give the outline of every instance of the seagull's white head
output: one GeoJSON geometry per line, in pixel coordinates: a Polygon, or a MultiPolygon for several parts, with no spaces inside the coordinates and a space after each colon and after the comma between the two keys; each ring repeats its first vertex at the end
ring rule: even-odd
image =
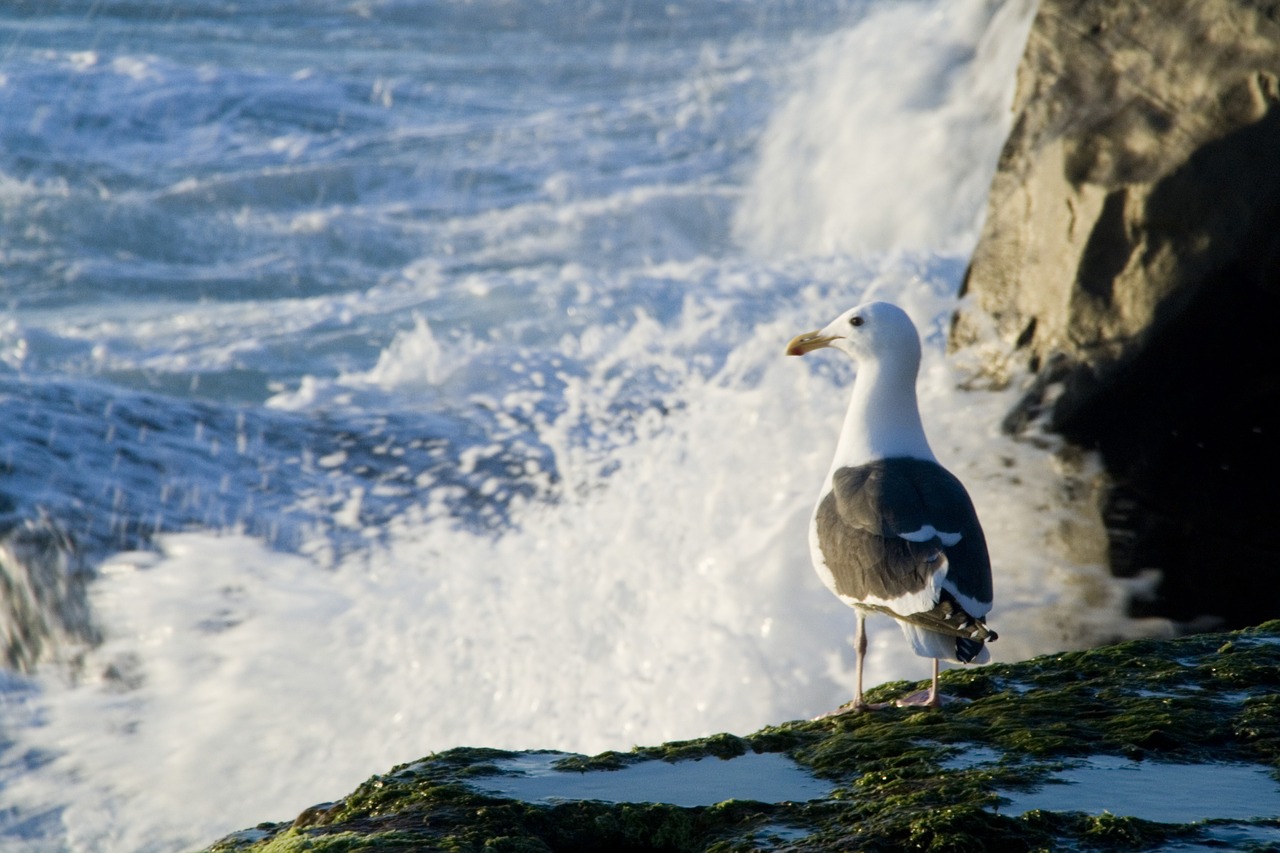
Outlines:
{"type": "Polygon", "coordinates": [[[799,335],[792,339],[786,349],[787,355],[802,355],[819,348],[833,348],[843,351],[861,364],[873,363],[892,364],[909,369],[913,376],[919,365],[921,354],[920,339],[913,322],[901,308],[886,302],[870,302],[855,307],[841,314],[822,329],[799,335]]]}
{"type": "Polygon", "coordinates": [[[858,363],[852,396],[831,470],[846,466],[857,466],[873,460],[900,457],[934,460],[924,432],[917,404],[915,386],[921,359],[921,343],[914,324],[902,309],[886,302],[869,302],[844,312],[822,329],[797,336],[786,347],[789,355],[803,355],[819,348],[833,348],[843,351],[858,363]]]}

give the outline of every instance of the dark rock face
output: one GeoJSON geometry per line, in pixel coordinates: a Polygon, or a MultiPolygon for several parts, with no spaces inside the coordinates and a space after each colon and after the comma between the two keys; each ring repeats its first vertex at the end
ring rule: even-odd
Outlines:
{"type": "Polygon", "coordinates": [[[1280,365],[1274,328],[1280,316],[1280,4],[1231,0],[1115,4],[1098,0],[1043,0],[1019,72],[1015,123],[993,183],[986,223],[966,280],[967,303],[953,326],[953,347],[998,344],[988,366],[998,380],[1026,367],[1037,379],[1007,426],[1015,432],[1037,418],[1078,446],[1099,449],[1113,483],[1103,513],[1111,539],[1112,569],[1121,576],[1156,567],[1164,574],[1157,598],[1143,611],[1186,621],[1210,616],[1236,627],[1275,616],[1280,595],[1280,541],[1274,533],[1280,504],[1274,485],[1280,477],[1280,365]]]}

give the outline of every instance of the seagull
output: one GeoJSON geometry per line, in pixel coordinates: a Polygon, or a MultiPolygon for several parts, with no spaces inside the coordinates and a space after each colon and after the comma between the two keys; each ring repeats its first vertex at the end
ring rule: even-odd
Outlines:
{"type": "Polygon", "coordinates": [[[900,700],[896,704],[940,707],[944,700],[938,689],[939,660],[982,664],[991,658],[985,643],[998,638],[984,623],[993,601],[990,562],[984,535],[970,498],[961,482],[937,461],[927,441],[917,404],[916,383],[921,357],[920,337],[907,313],[888,302],[868,302],[844,312],[820,330],[798,335],[787,346],[786,354],[799,356],[824,347],[840,350],[856,360],[857,370],[851,399],[830,468],[821,489],[808,534],[813,567],[829,590],[856,611],[856,686],[853,700],[834,713],[871,709],[863,697],[863,666],[867,647],[865,620],[869,613],[887,614],[898,622],[916,654],[933,659],[931,688],[900,700]]]}

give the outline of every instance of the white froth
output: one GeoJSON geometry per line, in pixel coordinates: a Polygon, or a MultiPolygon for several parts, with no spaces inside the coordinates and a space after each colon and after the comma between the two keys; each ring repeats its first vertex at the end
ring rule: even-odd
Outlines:
{"type": "MultiPolygon", "coordinates": [[[[47,723],[27,740],[62,754],[42,774],[10,789],[18,801],[38,802],[64,779],[83,779],[62,817],[72,832],[99,839],[103,809],[120,811],[115,847],[156,832],[189,845],[341,795],[365,776],[418,755],[459,745],[596,752],[810,717],[846,702],[852,685],[851,614],[817,582],[804,547],[814,477],[824,469],[841,401],[826,376],[782,357],[779,349],[811,306],[803,304],[736,341],[732,359],[716,375],[684,377],[682,410],[646,420],[632,444],[610,451],[618,471],[602,483],[595,454],[549,426],[565,482],[560,502],[524,506],[516,530],[492,540],[409,514],[379,532],[383,543],[343,558],[280,554],[239,535],[179,534],[163,539],[163,560],[137,571],[109,571],[94,587],[94,606],[111,639],[91,654],[89,671],[137,672],[142,685],[119,693],[111,681],[50,695],[47,723]]],[[[925,348],[924,410],[952,416],[926,425],[946,462],[963,471],[991,539],[1001,640],[992,650],[1003,661],[1088,643],[1092,624],[1121,625],[1124,599],[1101,567],[1071,565],[1044,545],[1045,527],[1031,523],[1025,507],[1065,518],[1043,453],[972,426],[996,422],[1009,397],[990,393],[958,395],[939,340],[925,348]]],[[[867,683],[928,675],[890,620],[871,619],[867,683]]],[[[640,325],[616,341],[619,358],[698,339],[709,325],[700,319],[680,328],[640,325]]],[[[592,412],[592,378],[579,389],[583,411],[592,412]]],[[[927,316],[942,318],[949,300],[939,295],[927,316]]]]}
{"type": "Polygon", "coordinates": [[[745,201],[736,214],[735,229],[746,246],[763,254],[893,251],[900,248],[967,252],[971,235],[980,222],[995,161],[984,152],[998,150],[1010,127],[1014,76],[1036,4],[1019,0],[996,7],[985,0],[945,3],[877,3],[862,24],[832,33],[812,43],[808,62],[800,64],[792,91],[772,117],[759,146],[760,168],[753,174],[745,201]]]}

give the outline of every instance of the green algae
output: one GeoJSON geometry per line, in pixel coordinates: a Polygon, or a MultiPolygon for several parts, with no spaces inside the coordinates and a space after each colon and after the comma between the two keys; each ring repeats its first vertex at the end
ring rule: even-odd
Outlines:
{"type": "MultiPolygon", "coordinates": [[[[1133,760],[1191,763],[1247,762],[1268,765],[1280,777],[1280,629],[1280,620],[1247,631],[1160,641],[1145,641],[944,673],[943,689],[960,700],[939,711],[896,708],[772,726],[746,737],[727,734],[587,757],[560,758],[556,768],[580,773],[618,770],[642,761],[730,760],[750,752],[783,752],[836,787],[829,799],[805,803],[726,802],[696,809],[652,803],[563,802],[530,803],[482,793],[466,782],[504,772],[499,763],[521,753],[465,747],[434,755],[369,780],[340,802],[309,809],[291,824],[262,825],[254,836],[234,835],[209,850],[263,853],[362,850],[522,851],[746,851],[782,846],[801,851],[858,850],[1146,850],[1177,840],[1194,842],[1218,823],[1163,824],[1120,815],[1035,811],[1020,815],[1003,814],[1001,792],[1033,789],[1075,759],[1106,754],[1133,760]],[[768,840],[777,827],[788,827],[788,841],[768,840]]],[[[870,701],[887,701],[916,687],[896,682],[868,692],[870,701]]]]}
{"type": "Polygon", "coordinates": [[[394,832],[376,833],[343,832],[324,836],[314,837],[291,835],[277,836],[258,849],[265,853],[348,853],[358,851],[404,851],[420,849],[421,840],[412,834],[394,832]]]}

